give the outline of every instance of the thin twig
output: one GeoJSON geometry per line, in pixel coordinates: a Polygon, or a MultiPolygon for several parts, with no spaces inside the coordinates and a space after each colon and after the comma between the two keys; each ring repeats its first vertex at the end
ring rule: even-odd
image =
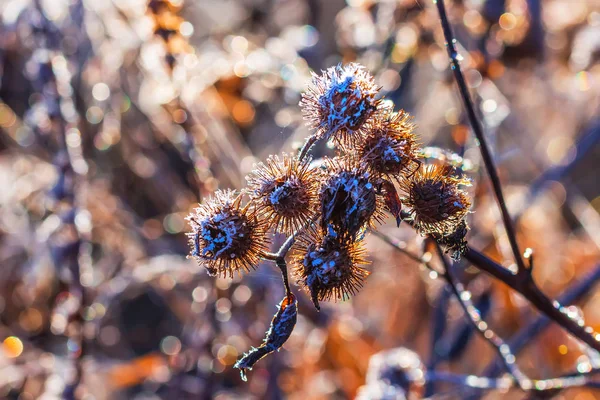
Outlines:
{"type": "MultiPolygon", "coordinates": [[[[550,319],[544,315],[541,315],[509,339],[508,344],[515,354],[516,354],[528,344],[532,340],[543,332],[545,328],[549,325],[550,319]]],[[[592,272],[583,277],[579,282],[567,290],[565,294],[558,299],[561,304],[571,304],[575,302],[586,294],[597,284],[600,279],[600,264],[594,268],[592,272]]],[[[491,362],[485,370],[484,376],[496,377],[499,372],[499,358],[491,362]]]]}
{"type": "Polygon", "coordinates": [[[503,222],[507,235],[518,269],[519,274],[523,276],[530,273],[526,268],[519,249],[516,237],[516,231],[506,205],[500,181],[490,149],[484,134],[482,126],[476,115],[472,100],[465,80],[460,67],[459,59],[460,57],[456,49],[455,43],[456,43],[446,12],[445,5],[443,0],[435,1],[439,13],[452,70],[456,81],[458,85],[461,97],[474,133],[478,141],[482,158],[492,185],[493,191],[499,206],[503,222]]]}
{"type": "Polygon", "coordinates": [[[383,233],[376,231],[371,231],[377,236],[390,245],[410,258],[424,265],[429,269],[435,271],[438,275],[442,277],[449,286],[462,307],[466,317],[485,340],[489,342],[495,349],[503,361],[507,370],[518,384],[522,388],[526,387],[529,380],[520,370],[515,363],[515,358],[510,349],[498,335],[482,320],[481,315],[468,296],[469,292],[453,277],[450,265],[446,259],[442,250],[439,244],[435,243],[438,255],[444,266],[444,272],[436,271],[425,258],[418,256],[403,248],[399,243],[383,233]]]}
{"type": "Polygon", "coordinates": [[[436,243],[435,245],[438,255],[444,266],[446,272],[445,277],[447,282],[455,296],[459,302],[466,316],[480,335],[485,340],[493,346],[504,365],[506,369],[514,379],[521,389],[526,389],[530,384],[530,380],[520,369],[516,363],[516,358],[510,348],[496,332],[489,328],[488,324],[482,319],[480,311],[475,307],[470,298],[470,294],[454,276],[452,270],[452,265],[448,262],[440,245],[436,243]]]}
{"type": "MultiPolygon", "coordinates": [[[[569,316],[559,302],[550,300],[539,288],[529,273],[524,276],[515,274],[510,271],[489,258],[480,252],[468,246],[462,257],[481,270],[501,281],[519,293],[524,297],[539,311],[551,319],[576,338],[587,344],[592,348],[600,352],[600,333],[596,333],[591,327],[586,327],[582,319],[576,319],[569,316]]],[[[414,228],[414,222],[406,211],[402,211],[401,218],[409,225],[414,228]]]]}
{"type": "MultiPolygon", "coordinates": [[[[463,375],[444,372],[431,371],[426,373],[425,379],[429,380],[452,383],[470,388],[481,389],[508,389],[513,387],[513,383],[510,379],[502,378],[491,378],[472,375],[463,375]]],[[[537,392],[549,391],[573,387],[585,387],[598,388],[600,383],[589,380],[589,377],[585,374],[575,376],[566,376],[554,378],[537,380],[531,380],[531,387],[528,389],[537,392]]]]}
{"type": "Polygon", "coordinates": [[[311,135],[306,141],[300,150],[298,154],[298,158],[299,160],[303,160],[308,154],[313,146],[316,144],[319,139],[316,135],[311,135]]]}
{"type": "Polygon", "coordinates": [[[570,317],[566,312],[559,302],[550,300],[539,288],[532,279],[523,280],[481,253],[469,247],[463,256],[467,260],[480,269],[500,280],[518,292],[530,302],[535,308],[565,329],[572,335],[597,351],[600,351],[600,334],[594,332],[591,327],[586,327],[583,320],[570,317]]]}
{"type": "Polygon", "coordinates": [[[263,252],[262,257],[266,260],[274,261],[276,265],[280,270],[282,274],[282,278],[286,294],[286,296],[291,294],[291,289],[289,283],[287,264],[285,260],[286,255],[290,250],[294,243],[297,236],[301,234],[307,228],[314,223],[315,219],[313,217],[306,225],[289,236],[281,246],[276,253],[268,252],[263,252]]]}
{"type": "Polygon", "coordinates": [[[405,247],[405,243],[395,239],[379,231],[375,230],[370,230],[371,233],[390,245],[407,256],[409,258],[421,264],[430,270],[434,272],[440,276],[446,273],[443,271],[439,271],[432,267],[427,258],[419,256],[409,251],[405,247]]]}
{"type": "MultiPolygon", "coordinates": [[[[524,390],[546,391],[570,387],[579,387],[583,386],[592,387],[598,387],[599,382],[589,382],[589,376],[599,374],[600,370],[593,369],[588,372],[575,374],[568,374],[555,378],[536,380],[527,379],[526,381],[522,381],[520,387],[524,390]]],[[[512,379],[479,377],[472,375],[465,376],[434,371],[429,371],[425,380],[441,381],[454,383],[469,387],[483,389],[510,388],[514,383],[512,379]]],[[[405,249],[400,242],[395,240],[387,235],[378,231],[371,231],[378,237],[396,249],[415,261],[421,263],[430,269],[437,272],[442,278],[449,279],[448,270],[441,272],[436,270],[430,265],[429,261],[405,249]]],[[[465,292],[459,285],[455,294],[465,292]]],[[[457,295],[460,301],[462,297],[457,295]]],[[[475,327],[480,330],[478,326],[475,327]]]]}

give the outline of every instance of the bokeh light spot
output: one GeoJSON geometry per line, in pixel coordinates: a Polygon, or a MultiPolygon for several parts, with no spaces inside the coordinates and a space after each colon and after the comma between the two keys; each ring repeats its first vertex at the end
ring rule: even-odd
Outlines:
{"type": "Polygon", "coordinates": [[[22,341],[18,337],[14,336],[8,336],[3,342],[3,348],[5,356],[9,358],[15,358],[21,355],[24,349],[22,341]]]}
{"type": "Polygon", "coordinates": [[[161,350],[164,354],[173,356],[178,354],[181,350],[181,341],[177,337],[173,336],[167,336],[162,339],[160,346],[161,350]]]}

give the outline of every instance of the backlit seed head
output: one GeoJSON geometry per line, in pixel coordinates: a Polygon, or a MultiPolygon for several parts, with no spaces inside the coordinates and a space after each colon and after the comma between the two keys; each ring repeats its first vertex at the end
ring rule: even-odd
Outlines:
{"type": "Polygon", "coordinates": [[[376,113],[380,100],[375,99],[380,88],[375,84],[372,76],[366,71],[364,67],[355,63],[328,68],[322,75],[313,74],[312,81],[306,92],[302,94],[302,99],[300,103],[304,117],[310,127],[317,130],[316,134],[320,139],[333,137],[337,143],[356,143],[364,134],[372,118],[376,113]]]}
{"type": "Polygon", "coordinates": [[[270,227],[274,227],[276,231],[289,235],[302,227],[315,215],[318,198],[317,186],[319,171],[310,168],[310,159],[306,158],[302,161],[285,153],[280,157],[271,155],[264,164],[260,163],[252,173],[246,178],[248,183],[247,191],[255,204],[257,215],[270,227]]]}
{"type": "Polygon", "coordinates": [[[194,210],[187,218],[192,229],[188,235],[192,249],[191,255],[196,258],[200,265],[205,267],[210,275],[219,275],[233,277],[234,272],[248,271],[255,268],[259,261],[262,253],[267,250],[264,224],[257,219],[255,214],[240,206],[241,196],[236,197],[232,190],[226,191],[217,191],[214,196],[194,210]]]}
{"type": "Polygon", "coordinates": [[[362,166],[350,158],[335,158],[327,161],[325,165],[326,171],[321,187],[319,196],[321,213],[321,226],[323,230],[331,226],[336,232],[354,237],[365,227],[370,224],[374,225],[375,221],[381,222],[384,217],[383,212],[384,208],[383,201],[377,194],[377,188],[371,174],[362,166]]]}
{"type": "Polygon", "coordinates": [[[453,233],[469,211],[471,202],[466,192],[462,191],[458,186],[469,184],[468,180],[451,176],[452,168],[447,166],[428,165],[402,181],[401,185],[406,195],[402,203],[411,209],[411,213],[419,230],[425,234],[437,233],[445,235],[453,233]]]}
{"type": "MultiPolygon", "coordinates": [[[[400,174],[418,167],[417,156],[418,147],[415,141],[415,136],[412,132],[415,126],[410,122],[410,116],[402,110],[397,113],[389,111],[377,116],[363,141],[360,142],[356,151],[359,159],[373,175],[388,178],[400,179],[400,174]]],[[[353,149],[346,149],[347,152],[353,149]]]]}
{"type": "Polygon", "coordinates": [[[355,294],[362,286],[364,280],[369,272],[360,267],[368,262],[364,259],[365,250],[361,243],[346,236],[339,235],[330,228],[326,234],[320,233],[305,235],[299,238],[298,243],[293,259],[294,270],[299,282],[310,294],[316,308],[319,309],[319,301],[334,299],[344,300],[355,294]]]}

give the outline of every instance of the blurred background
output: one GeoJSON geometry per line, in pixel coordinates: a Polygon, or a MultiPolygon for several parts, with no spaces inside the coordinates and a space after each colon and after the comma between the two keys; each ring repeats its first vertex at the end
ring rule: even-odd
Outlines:
{"type": "MultiPolygon", "coordinates": [[[[252,273],[237,279],[210,278],[188,255],[186,214],[217,188],[241,189],[253,164],[273,154],[297,149],[308,135],[297,104],[311,74],[341,62],[358,61],[371,70],[385,97],[412,114],[427,158],[461,163],[473,181],[470,244],[507,267],[511,264],[510,249],[454,84],[435,5],[427,0],[0,0],[0,398],[15,399],[277,399],[352,399],[364,383],[371,355],[401,346],[412,350],[427,368],[460,374],[487,375],[495,359],[494,349],[472,331],[456,301],[435,274],[372,235],[367,238],[372,272],[361,292],[350,301],[324,304],[319,314],[297,287],[300,311],[297,326],[283,350],[259,362],[244,384],[232,364],[251,346],[260,344],[284,291],[274,264],[266,263],[252,273]]],[[[600,331],[600,289],[594,285],[600,252],[600,0],[448,0],[446,6],[457,37],[464,71],[498,163],[511,213],[517,220],[521,247],[535,249],[535,278],[546,294],[556,299],[584,280],[590,284],[568,311],[585,316],[586,323],[600,331]]],[[[591,353],[553,324],[517,351],[518,364],[532,378],[545,378],[600,367],[599,354],[591,353]]],[[[524,329],[537,315],[521,296],[466,264],[459,274],[490,326],[507,339],[524,329]]],[[[467,392],[489,398],[534,398],[520,392],[474,391],[448,384],[413,389],[415,397],[427,392],[434,398],[463,398],[467,392]]],[[[379,229],[416,254],[432,258],[410,227],[397,228],[391,220],[379,229]]],[[[600,392],[588,388],[552,392],[547,397],[582,400],[600,398],[600,392]]],[[[317,157],[334,153],[324,143],[314,150],[317,157]]]]}

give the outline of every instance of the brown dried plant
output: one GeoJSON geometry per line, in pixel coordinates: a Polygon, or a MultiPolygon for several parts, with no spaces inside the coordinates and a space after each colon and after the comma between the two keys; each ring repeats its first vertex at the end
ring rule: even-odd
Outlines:
{"type": "Polygon", "coordinates": [[[401,182],[401,186],[406,195],[403,203],[410,208],[410,212],[418,228],[422,233],[431,234],[452,234],[468,213],[471,203],[468,194],[461,189],[459,185],[470,185],[469,180],[452,175],[452,168],[447,166],[428,165],[409,177],[404,178],[401,182]]]}
{"type": "MultiPolygon", "coordinates": [[[[197,210],[189,219],[193,228],[190,237],[194,256],[214,274],[232,275],[235,270],[252,268],[261,260],[274,261],[282,273],[285,296],[262,345],[245,354],[236,364],[244,380],[256,362],[281,347],[290,335],[296,320],[297,304],[288,281],[286,255],[293,249],[292,262],[297,283],[308,292],[315,307],[320,310],[319,301],[347,299],[361,288],[368,273],[363,267],[367,263],[363,240],[369,229],[396,247],[394,241],[375,230],[377,222],[383,222],[386,210],[394,216],[398,225],[404,221],[434,244],[444,265],[443,271],[436,270],[418,256],[411,256],[428,266],[434,274],[446,280],[476,329],[497,351],[511,377],[509,384],[529,391],[537,385],[520,371],[508,346],[481,318],[476,308],[469,302],[470,296],[454,278],[441,246],[457,261],[462,257],[519,292],[540,311],[596,350],[600,350],[599,334],[565,314],[560,304],[547,298],[535,284],[531,272],[533,265],[531,257],[527,269],[519,252],[513,225],[507,211],[495,165],[473,110],[457,61],[453,66],[474,129],[481,146],[482,157],[494,189],[517,266],[516,275],[467,245],[466,239],[469,229],[467,221],[472,200],[463,187],[471,184],[458,167],[445,163],[427,165],[422,162],[414,127],[403,109],[394,114],[391,106],[377,97],[379,89],[368,72],[356,63],[329,68],[321,76],[313,74],[312,82],[300,103],[304,117],[314,131],[296,156],[270,157],[265,164],[259,164],[248,177],[250,201],[241,209],[239,198],[225,201],[222,194],[197,210]],[[338,156],[323,161],[319,167],[310,164],[310,150],[318,140],[328,140],[338,149],[338,156]],[[275,227],[275,231],[290,235],[276,253],[266,251],[265,227],[275,227]]],[[[442,18],[445,34],[449,35],[448,21],[442,18]]],[[[561,384],[575,385],[579,382],[560,380],[561,384]]],[[[444,15],[443,2],[439,0],[440,14],[444,15]]],[[[453,61],[457,51],[449,49],[453,61]]]]}
{"type": "MultiPolygon", "coordinates": [[[[247,178],[250,201],[242,208],[241,195],[235,198],[233,192],[220,192],[188,217],[193,230],[189,235],[193,256],[213,275],[232,276],[236,271],[253,269],[262,259],[274,260],[282,272],[287,300],[292,294],[288,282],[285,256],[298,240],[293,252],[293,269],[299,285],[309,293],[316,308],[320,310],[319,301],[347,299],[359,290],[369,273],[362,267],[367,263],[363,240],[368,229],[375,229],[377,223],[382,223],[388,210],[400,224],[403,203],[411,210],[405,215],[423,235],[437,234],[457,259],[466,248],[465,236],[468,226],[465,220],[471,203],[467,195],[457,185],[468,182],[449,174],[450,170],[443,167],[422,165],[413,125],[406,111],[393,112],[391,106],[377,98],[379,89],[365,68],[355,63],[330,68],[320,76],[316,75],[300,103],[305,118],[315,131],[297,156],[276,155],[257,165],[247,178]],[[319,167],[312,165],[308,153],[312,144],[321,139],[330,140],[338,147],[339,155],[321,163],[319,167]],[[266,232],[269,228],[291,236],[276,254],[266,252],[266,232]],[[399,182],[404,191],[399,193],[392,182],[399,182]]],[[[290,318],[281,319],[276,315],[264,344],[245,355],[237,364],[243,375],[261,358],[284,344],[280,338],[290,333],[290,318]],[[279,331],[287,333],[283,336],[271,334],[279,331]]],[[[284,298],[279,312],[288,304],[284,298]]]]}

